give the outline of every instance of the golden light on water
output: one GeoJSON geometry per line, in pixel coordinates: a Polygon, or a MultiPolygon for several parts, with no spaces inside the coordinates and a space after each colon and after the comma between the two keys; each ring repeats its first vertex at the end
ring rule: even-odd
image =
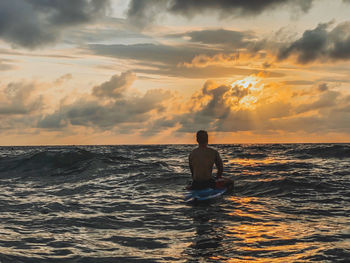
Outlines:
{"type": "Polygon", "coordinates": [[[289,162],[287,160],[283,160],[274,158],[254,159],[242,158],[234,158],[230,160],[229,159],[229,163],[248,167],[260,165],[267,165],[276,163],[280,164],[289,162]]]}
{"type": "MultiPolygon", "coordinates": [[[[331,247],[329,244],[323,244],[316,240],[307,242],[299,242],[303,239],[308,236],[317,229],[321,230],[326,222],[311,222],[307,225],[293,221],[281,220],[279,212],[272,210],[266,212],[266,206],[260,204],[261,200],[257,197],[245,197],[233,196],[228,199],[235,204],[236,209],[226,214],[234,218],[241,218],[242,222],[245,218],[249,218],[250,222],[231,224],[226,225],[226,238],[234,240],[235,245],[239,244],[240,253],[235,258],[225,259],[225,262],[245,262],[249,261],[260,262],[290,262],[303,259],[303,257],[312,256],[320,245],[327,249],[331,247]],[[256,257],[260,253],[264,254],[263,258],[256,257]],[[297,253],[302,250],[304,253],[297,253]],[[277,254],[281,256],[276,257],[277,254]],[[275,241],[280,240],[280,242],[275,241]]],[[[271,207],[275,207],[278,203],[271,203],[271,207]]]]}

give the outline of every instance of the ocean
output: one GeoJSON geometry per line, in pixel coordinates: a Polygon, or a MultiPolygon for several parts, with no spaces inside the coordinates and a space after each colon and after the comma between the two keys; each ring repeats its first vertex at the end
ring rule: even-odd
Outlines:
{"type": "Polygon", "coordinates": [[[210,203],[184,204],[185,187],[191,180],[187,161],[188,155],[195,145],[74,146],[20,147],[0,147],[0,262],[90,262],[94,263],[105,262],[350,262],[350,144],[260,144],[238,145],[211,145],[221,153],[224,164],[224,176],[234,179],[235,183],[234,191],[210,203]]]}

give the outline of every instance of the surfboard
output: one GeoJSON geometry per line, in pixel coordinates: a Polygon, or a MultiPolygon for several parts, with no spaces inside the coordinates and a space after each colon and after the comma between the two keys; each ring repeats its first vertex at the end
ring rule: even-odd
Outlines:
{"type": "Polygon", "coordinates": [[[222,189],[218,189],[206,188],[205,189],[197,190],[190,190],[188,194],[185,197],[185,202],[201,201],[213,199],[219,197],[224,194],[227,190],[226,188],[222,189]]]}
{"type": "Polygon", "coordinates": [[[217,180],[216,181],[216,187],[215,189],[211,188],[208,188],[197,190],[190,189],[187,193],[184,199],[184,201],[188,203],[196,201],[202,201],[209,200],[217,198],[221,196],[228,191],[233,189],[233,184],[234,184],[233,180],[232,180],[228,178],[221,178],[217,180]]]}

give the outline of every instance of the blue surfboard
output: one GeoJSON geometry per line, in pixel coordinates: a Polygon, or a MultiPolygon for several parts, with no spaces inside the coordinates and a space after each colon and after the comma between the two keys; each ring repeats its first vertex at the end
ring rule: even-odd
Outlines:
{"type": "Polygon", "coordinates": [[[190,190],[186,196],[185,197],[184,201],[187,202],[201,201],[213,199],[219,197],[225,193],[227,189],[225,188],[221,189],[217,189],[207,188],[206,189],[196,190],[190,190]]]}

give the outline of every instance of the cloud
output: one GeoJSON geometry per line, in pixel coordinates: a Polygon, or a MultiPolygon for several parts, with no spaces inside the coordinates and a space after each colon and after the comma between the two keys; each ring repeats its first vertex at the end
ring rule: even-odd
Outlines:
{"type": "Polygon", "coordinates": [[[71,125],[76,126],[94,127],[103,130],[107,130],[115,127],[116,128],[123,123],[139,123],[138,128],[142,129],[144,125],[151,117],[151,111],[156,111],[160,110],[164,107],[163,104],[169,97],[171,93],[160,90],[147,91],[144,96],[120,100],[106,104],[102,104],[95,100],[90,100],[81,99],[71,104],[62,106],[59,110],[52,114],[44,116],[38,123],[38,127],[54,129],[66,127],[71,125]]]}
{"type": "Polygon", "coordinates": [[[317,100],[311,103],[306,103],[301,105],[296,108],[296,113],[302,113],[310,111],[313,111],[326,108],[329,108],[336,105],[337,101],[337,98],[341,95],[339,92],[335,91],[328,90],[327,86],[321,85],[319,91],[323,92],[317,99],[317,100]],[[327,88],[326,90],[323,88],[327,88]]]}
{"type": "Polygon", "coordinates": [[[328,83],[321,83],[320,85],[319,83],[318,90],[322,92],[323,92],[328,90],[329,88],[327,84],[328,83]]]}
{"type": "MultiPolygon", "coordinates": [[[[136,72],[150,74],[160,75],[172,77],[179,77],[195,79],[214,78],[228,78],[239,75],[240,76],[246,76],[252,74],[258,74],[261,70],[247,68],[241,67],[243,68],[232,66],[218,66],[208,65],[201,67],[190,67],[186,65],[180,66],[160,66],[159,68],[149,69],[144,69],[140,68],[135,70],[136,72]]],[[[265,71],[269,77],[279,77],[283,76],[283,73],[279,73],[267,71],[265,71]]]]}
{"type": "Polygon", "coordinates": [[[176,65],[182,62],[191,60],[195,56],[204,53],[214,54],[216,52],[208,48],[203,48],[183,46],[175,46],[160,44],[156,44],[146,43],[148,44],[143,44],[123,45],[119,44],[109,45],[97,44],[93,45],[89,45],[89,47],[95,54],[119,58],[124,59],[129,59],[139,61],[144,61],[151,65],[151,63],[156,63],[165,65],[170,64],[176,65]]]}
{"type": "Polygon", "coordinates": [[[239,0],[219,0],[215,1],[207,0],[201,1],[199,2],[195,0],[173,0],[170,9],[171,12],[182,14],[189,16],[199,13],[204,11],[217,10],[223,15],[229,16],[233,14],[234,15],[254,15],[262,13],[264,11],[273,9],[279,7],[283,5],[294,5],[300,9],[305,12],[309,10],[313,1],[311,0],[295,1],[285,0],[267,0],[263,1],[255,0],[251,1],[239,0]]]}
{"type": "MultiPolygon", "coordinates": [[[[209,64],[199,67],[191,67],[189,66],[196,57],[204,56],[207,57],[213,57],[217,54],[218,50],[207,47],[196,47],[185,45],[176,46],[160,44],[145,44],[123,45],[118,44],[114,45],[108,45],[97,44],[93,45],[89,45],[90,50],[95,54],[104,56],[131,60],[137,62],[140,66],[139,68],[135,68],[134,71],[140,73],[177,77],[194,78],[210,78],[229,77],[233,75],[247,75],[260,72],[259,70],[246,68],[242,68],[229,65],[214,66],[209,64]]],[[[270,72],[270,77],[275,77],[282,76],[282,74],[270,72]]]]}
{"type": "Polygon", "coordinates": [[[177,116],[178,121],[182,127],[177,131],[182,132],[192,132],[197,129],[205,129],[213,131],[229,131],[248,130],[253,129],[253,113],[243,105],[242,99],[247,98],[252,94],[251,86],[247,86],[242,82],[238,82],[230,86],[226,85],[217,85],[215,82],[207,81],[202,88],[200,93],[192,98],[191,107],[190,111],[188,113],[181,116],[177,116]]]}
{"type": "MultiPolygon", "coordinates": [[[[193,44],[197,45],[192,52],[183,53],[185,57],[175,56],[179,59],[175,62],[183,61],[179,65],[186,67],[206,67],[212,65],[225,65],[232,64],[239,66],[240,61],[262,60],[266,56],[273,60],[282,61],[292,56],[296,58],[298,63],[305,64],[315,61],[325,62],[330,61],[338,61],[350,59],[350,21],[339,24],[333,27],[334,22],[324,23],[319,24],[316,28],[310,30],[306,30],[299,39],[291,41],[290,33],[286,34],[284,29],[279,30],[276,34],[276,38],[259,38],[253,31],[238,31],[222,29],[218,29],[191,31],[178,34],[164,35],[171,39],[184,38],[188,43],[176,47],[178,53],[181,53],[181,49],[193,49],[193,44]]],[[[261,62],[263,68],[269,68],[270,63],[266,62],[261,62]]],[[[166,48],[171,49],[171,45],[166,48]]]]}
{"type": "Polygon", "coordinates": [[[185,62],[181,65],[188,68],[195,67],[207,67],[211,65],[224,65],[230,63],[237,63],[237,62],[240,58],[240,53],[236,52],[238,53],[224,54],[220,53],[213,56],[201,55],[194,57],[190,63],[185,62]]]}
{"type": "Polygon", "coordinates": [[[281,49],[277,59],[282,60],[290,56],[294,52],[298,54],[298,61],[301,63],[306,63],[314,60],[318,58],[325,50],[327,45],[328,33],[326,30],[329,26],[329,24],[319,24],[316,28],[312,30],[308,30],[304,32],[302,37],[285,48],[281,49]]]}
{"type": "Polygon", "coordinates": [[[54,84],[57,85],[61,85],[65,82],[71,80],[73,78],[72,75],[73,74],[68,73],[66,74],[65,74],[60,77],[54,81],[54,84]]]}
{"type": "Polygon", "coordinates": [[[55,42],[66,28],[81,24],[88,23],[104,15],[108,8],[109,4],[109,0],[54,0],[50,1],[44,0],[12,0],[10,1],[0,1],[0,38],[12,44],[28,48],[34,48],[55,42]]]}
{"type": "Polygon", "coordinates": [[[35,112],[39,110],[43,107],[43,96],[36,96],[35,91],[36,91],[36,87],[35,83],[17,82],[11,82],[4,88],[0,94],[0,116],[21,115],[29,114],[35,112]]]}
{"type": "Polygon", "coordinates": [[[129,21],[125,19],[105,16],[98,19],[97,23],[93,26],[79,27],[74,27],[64,32],[63,41],[65,43],[76,45],[81,44],[83,45],[87,43],[104,43],[113,41],[119,43],[127,43],[134,42],[138,43],[142,41],[145,42],[149,42],[153,38],[150,36],[142,33],[129,23],[129,21]]]}
{"type": "Polygon", "coordinates": [[[128,12],[127,10],[128,19],[135,25],[142,28],[148,25],[149,23],[154,21],[158,14],[167,9],[168,1],[166,0],[140,0],[136,1],[132,0],[133,1],[130,1],[128,12]]]}
{"type": "Polygon", "coordinates": [[[12,61],[10,60],[4,59],[0,59],[0,71],[4,71],[13,69],[16,68],[12,65],[7,63],[12,61]]]}
{"type": "Polygon", "coordinates": [[[132,84],[136,78],[135,74],[131,72],[125,72],[120,75],[113,75],[110,80],[94,87],[90,98],[78,98],[75,102],[68,104],[64,104],[57,110],[54,113],[43,116],[38,123],[38,128],[55,129],[61,129],[70,126],[80,126],[91,127],[103,130],[111,129],[113,128],[117,129],[120,124],[137,124],[138,129],[142,129],[146,122],[151,118],[153,113],[162,111],[165,107],[165,103],[171,96],[170,92],[158,89],[152,90],[148,90],[145,94],[141,95],[126,96],[126,92],[132,84]]]}
{"type": "Polygon", "coordinates": [[[156,16],[164,12],[185,16],[190,18],[198,14],[202,14],[204,12],[218,12],[222,17],[235,16],[239,16],[258,15],[265,11],[272,10],[284,6],[290,6],[298,9],[303,12],[307,12],[311,8],[313,0],[267,0],[263,1],[257,0],[250,1],[242,0],[200,0],[202,1],[194,0],[132,0],[130,3],[128,13],[128,17],[138,25],[143,26],[148,25],[146,24],[155,20],[156,16]]]}
{"type": "Polygon", "coordinates": [[[121,74],[120,76],[116,75],[112,76],[110,80],[101,84],[102,85],[96,86],[93,89],[92,95],[99,97],[116,98],[121,97],[126,90],[130,87],[136,78],[136,76],[133,72],[129,71],[121,74]]]}
{"type": "Polygon", "coordinates": [[[295,55],[299,63],[304,64],[315,61],[326,61],[330,60],[334,61],[339,60],[345,60],[350,59],[350,22],[345,22],[338,25],[331,30],[328,30],[332,23],[326,23],[320,24],[314,29],[305,31],[301,38],[280,49],[278,56],[278,60],[283,60],[293,55],[295,55]]]}
{"type": "Polygon", "coordinates": [[[294,86],[303,85],[301,86],[306,85],[312,85],[314,82],[310,80],[292,80],[288,81],[284,81],[283,83],[286,85],[290,85],[294,86]]]}
{"type": "Polygon", "coordinates": [[[254,33],[250,31],[237,31],[222,29],[213,29],[209,30],[190,31],[182,34],[177,34],[167,35],[167,37],[177,38],[181,37],[183,38],[188,37],[191,42],[195,42],[205,44],[224,45],[229,46],[233,48],[247,48],[248,45],[256,41],[256,37],[254,33]]]}
{"type": "Polygon", "coordinates": [[[321,130],[325,132],[350,132],[350,123],[345,121],[350,120],[350,95],[333,87],[329,86],[327,82],[317,83],[308,88],[298,87],[299,96],[295,96],[295,89],[286,87],[284,83],[274,83],[264,78],[263,74],[252,75],[235,81],[231,84],[219,84],[209,80],[188,100],[180,99],[168,91],[160,89],[151,89],[141,94],[134,94],[130,88],[135,80],[135,74],[129,71],[112,76],[109,80],[94,87],[90,94],[81,95],[73,101],[63,100],[53,112],[44,114],[44,106],[42,97],[37,92],[37,87],[35,83],[18,82],[7,84],[0,96],[0,116],[2,120],[1,129],[10,130],[20,127],[24,130],[36,128],[64,133],[83,128],[91,128],[95,131],[111,131],[116,134],[128,134],[133,133],[143,136],[153,136],[164,132],[178,134],[191,133],[199,129],[204,129],[216,132],[250,132],[254,134],[289,132],[305,132],[316,133],[321,130]]]}
{"type": "Polygon", "coordinates": [[[212,81],[207,81],[199,92],[193,95],[190,101],[184,102],[188,109],[183,112],[158,118],[150,124],[145,134],[149,135],[167,129],[176,129],[176,133],[192,133],[200,129],[204,129],[216,132],[238,132],[247,131],[259,134],[268,132],[273,133],[286,132],[309,132],[314,133],[321,132],[350,132],[350,124],[343,121],[350,119],[350,96],[344,98],[344,94],[339,91],[331,90],[325,82],[316,88],[312,87],[301,97],[293,97],[293,90],[276,93],[283,88],[278,83],[265,85],[259,77],[251,76],[242,81],[237,81],[231,85],[219,85],[212,81]]]}

